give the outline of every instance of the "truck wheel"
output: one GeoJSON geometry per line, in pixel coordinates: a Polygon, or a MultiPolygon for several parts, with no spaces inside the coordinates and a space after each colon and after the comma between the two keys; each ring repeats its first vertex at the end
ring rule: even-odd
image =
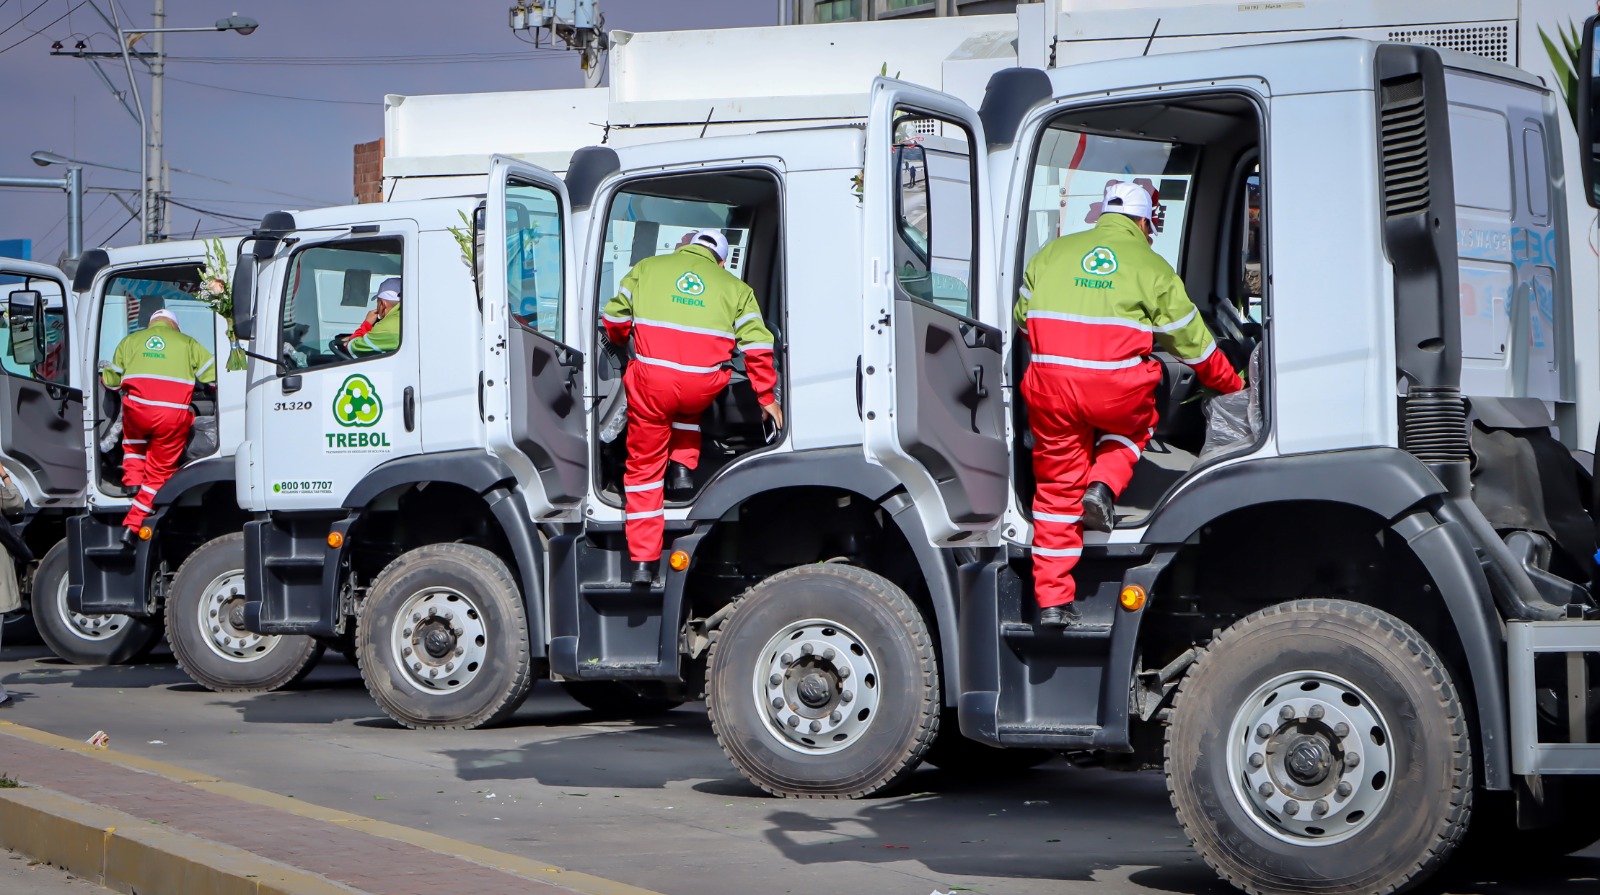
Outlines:
{"type": "Polygon", "coordinates": [[[321,643],[306,635],[260,635],[246,629],[243,622],[245,545],[242,532],[217,538],[201,546],[182,563],[172,582],[166,609],[166,637],[178,663],[195,682],[214,692],[270,692],[296,683],[309,674],[324,651],[321,643]]]}
{"type": "Polygon", "coordinates": [[[104,615],[86,615],[72,611],[67,607],[68,571],[67,545],[64,539],[51,548],[40,563],[34,579],[32,602],[34,621],[47,646],[61,659],[78,665],[113,665],[131,663],[148,655],[161,639],[162,627],[159,619],[142,619],[120,614],[104,615]]]}
{"type": "Polygon", "coordinates": [[[901,589],[877,574],[845,565],[823,564],[796,568],[774,575],[750,589],[713,637],[707,662],[707,707],[717,739],[734,766],[754,784],[775,796],[816,798],[862,798],[898,784],[916,768],[939,729],[940,685],[931,637],[916,606],[901,589]]]}
{"type": "Polygon", "coordinates": [[[1166,742],[1168,788],[1179,820],[1198,852],[1226,881],[1249,893],[1391,893],[1421,883],[1444,863],[1467,827],[1473,791],[1471,745],[1464,713],[1449,674],[1430,645],[1408,624],[1378,609],[1342,600],[1306,600],[1272,606],[1242,619],[1217,636],[1183,680],[1173,705],[1166,742]]]}
{"type": "Polygon", "coordinates": [[[666,695],[664,687],[653,687],[650,682],[631,683],[620,681],[569,681],[561,682],[562,689],[572,698],[587,709],[608,718],[636,718],[662,714],[682,705],[685,700],[666,695]]]}
{"type": "Polygon", "coordinates": [[[473,729],[503,722],[524,702],[532,683],[527,626],[520,592],[504,562],[486,549],[462,544],[434,544],[408,551],[388,565],[374,582],[362,604],[357,629],[357,649],[363,681],[380,706],[394,720],[410,728],[473,729]]]}
{"type": "Polygon", "coordinates": [[[998,748],[969,738],[961,733],[956,713],[947,709],[941,721],[938,735],[923,757],[923,763],[936,767],[947,774],[969,780],[998,779],[1026,772],[1051,759],[1056,754],[1048,750],[1020,748],[998,748]]]}

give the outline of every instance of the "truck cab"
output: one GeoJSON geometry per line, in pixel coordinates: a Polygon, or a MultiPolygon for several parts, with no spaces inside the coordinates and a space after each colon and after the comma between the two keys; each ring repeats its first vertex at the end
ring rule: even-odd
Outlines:
{"type": "MultiPolygon", "coordinates": [[[[24,608],[4,616],[7,635],[15,636],[38,628],[28,606],[39,566],[65,538],[66,520],[84,504],[85,475],[78,457],[82,437],[77,424],[83,403],[81,378],[73,364],[71,331],[78,322],[77,298],[67,277],[55,267],[18,259],[0,258],[0,295],[5,295],[5,323],[0,332],[0,387],[6,391],[0,413],[0,458],[24,500],[23,518],[13,525],[36,558],[35,563],[17,568],[25,603],[24,608]]],[[[63,551],[56,550],[54,567],[62,567],[63,551]]],[[[40,605],[54,605],[47,598],[40,605]]]]}

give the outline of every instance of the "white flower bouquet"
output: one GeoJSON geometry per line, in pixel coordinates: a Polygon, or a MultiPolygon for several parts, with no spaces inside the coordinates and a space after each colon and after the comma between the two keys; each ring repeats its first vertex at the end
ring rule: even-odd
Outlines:
{"type": "Polygon", "coordinates": [[[231,291],[231,280],[226,249],[220,239],[212,239],[207,243],[206,266],[201,273],[199,286],[195,298],[208,306],[226,322],[230,348],[225,368],[230,371],[246,369],[246,356],[235,333],[233,325],[233,297],[231,291]]]}

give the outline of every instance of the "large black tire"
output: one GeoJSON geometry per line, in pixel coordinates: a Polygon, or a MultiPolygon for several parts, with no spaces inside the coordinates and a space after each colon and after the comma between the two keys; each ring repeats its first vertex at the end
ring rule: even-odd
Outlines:
{"type": "Polygon", "coordinates": [[[166,637],[178,663],[195,682],[214,692],[263,692],[276,690],[304,680],[324,653],[322,644],[308,635],[257,635],[243,627],[245,543],[241,532],[214,539],[200,547],[183,562],[173,580],[166,608],[166,637]]]}
{"type": "Polygon", "coordinates": [[[1414,887],[1439,869],[1457,845],[1470,818],[1473,789],[1471,746],[1465,715],[1448,671],[1416,629],[1374,607],[1338,600],[1305,600],[1269,607],[1232,624],[1209,645],[1182,682],[1171,712],[1166,745],[1166,781],[1179,820],[1200,855],[1227,881],[1248,893],[1341,893],[1381,895],[1414,887]]]}
{"type": "Polygon", "coordinates": [[[967,780],[993,780],[1024,773],[1051,759],[1056,753],[1044,749],[999,748],[967,738],[960,730],[954,710],[946,709],[936,738],[923,757],[923,763],[937,768],[949,775],[967,780]]]}
{"type": "Polygon", "coordinates": [[[528,627],[519,590],[504,562],[483,548],[459,544],[437,544],[418,548],[401,555],[378,575],[362,604],[357,629],[357,650],[363,681],[380,706],[392,719],[412,729],[474,729],[499,723],[511,716],[527,697],[532,681],[528,627]]]}
{"type": "Polygon", "coordinates": [[[913,772],[939,731],[941,690],[932,639],[918,609],[901,589],[877,574],[837,563],[794,568],[770,577],[749,590],[712,638],[707,667],[707,707],[717,739],[732,763],[751,782],[773,795],[812,798],[861,798],[891,789],[913,772]]]}
{"type": "Polygon", "coordinates": [[[162,639],[162,627],[160,618],[144,619],[121,615],[81,616],[70,612],[66,605],[68,570],[67,544],[63,539],[46,553],[35,574],[31,604],[35,624],[46,645],[61,659],[78,665],[116,665],[134,662],[145,657],[162,639]]]}
{"type": "Polygon", "coordinates": [[[606,718],[639,718],[662,714],[681,706],[685,701],[681,698],[667,695],[664,687],[652,686],[652,682],[631,683],[620,681],[568,681],[561,682],[562,689],[582,706],[606,718]]]}

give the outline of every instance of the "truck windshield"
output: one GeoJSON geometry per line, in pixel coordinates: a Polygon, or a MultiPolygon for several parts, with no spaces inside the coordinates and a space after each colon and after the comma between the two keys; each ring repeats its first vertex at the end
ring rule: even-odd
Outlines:
{"type": "Polygon", "coordinates": [[[1187,213],[1187,199],[1197,157],[1195,148],[1187,144],[1106,136],[1053,127],[1045,131],[1034,165],[1026,229],[1026,261],[1051,239],[1090,228],[1099,216],[1101,197],[1111,181],[1134,181],[1157,190],[1159,231],[1151,247],[1179,271],[1187,213]]]}
{"type": "Polygon", "coordinates": [[[683,238],[699,228],[717,228],[728,238],[730,253],[726,269],[743,280],[745,256],[749,238],[749,229],[730,226],[733,205],[709,201],[686,200],[621,192],[611,204],[604,248],[601,260],[599,296],[609,297],[615,294],[617,285],[632,267],[644,258],[674,252],[683,238]]]}
{"type": "Polygon", "coordinates": [[[116,276],[107,285],[101,309],[98,345],[98,359],[109,361],[121,340],[131,333],[147,327],[151,316],[158,310],[165,309],[174,313],[181,329],[215,355],[215,315],[210,308],[195,297],[199,284],[199,265],[187,264],[163,268],[142,270],[116,276]]]}

